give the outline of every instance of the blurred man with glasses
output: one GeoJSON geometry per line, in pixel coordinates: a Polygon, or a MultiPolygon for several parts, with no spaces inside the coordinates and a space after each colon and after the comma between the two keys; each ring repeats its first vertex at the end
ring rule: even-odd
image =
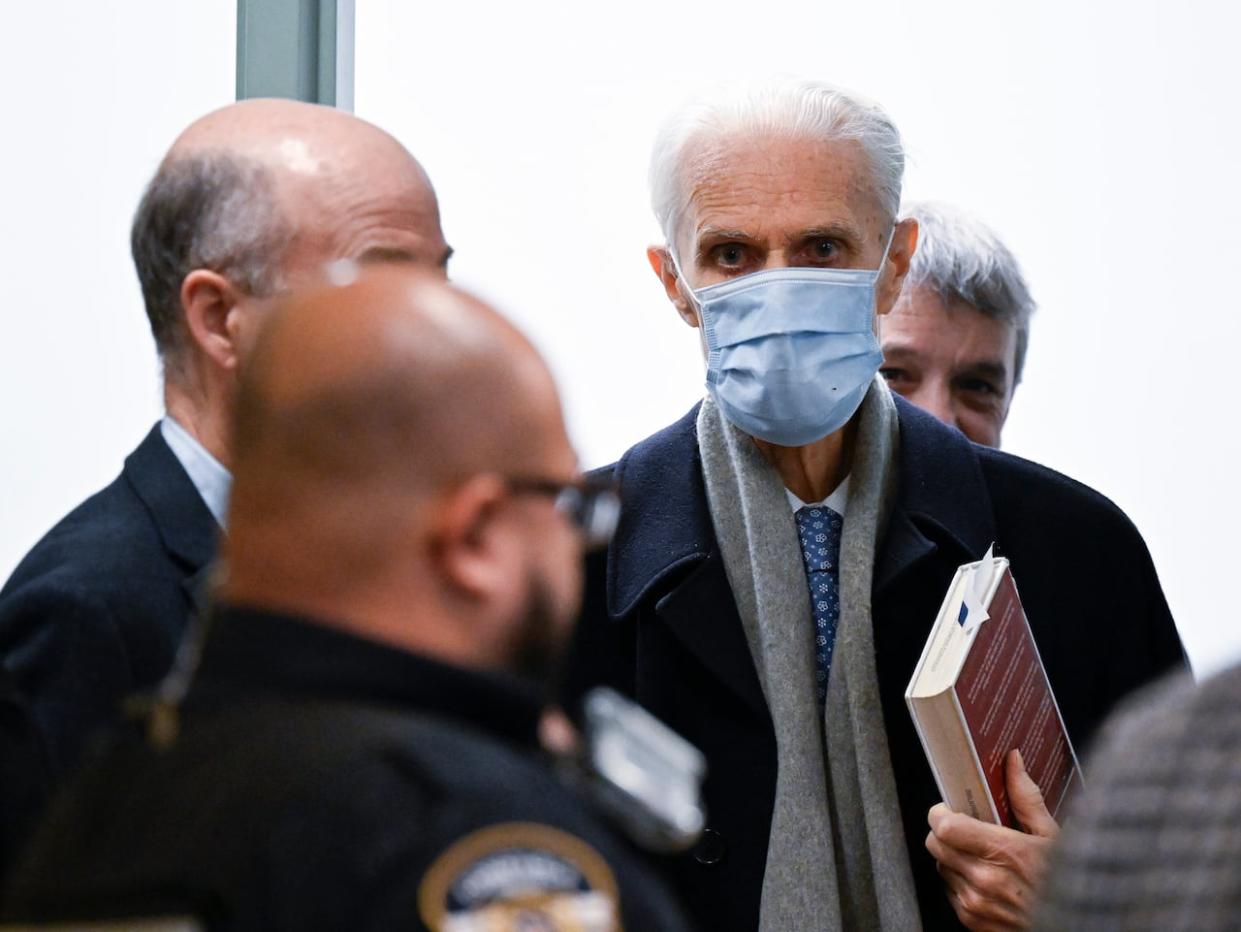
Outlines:
{"type": "Polygon", "coordinates": [[[11,917],[19,921],[180,915],[237,929],[683,929],[678,910],[626,843],[553,772],[537,734],[547,685],[580,604],[583,548],[606,543],[617,521],[618,503],[610,484],[581,480],[550,373],[526,339],[489,307],[423,274],[388,266],[295,298],[271,315],[243,372],[233,438],[234,486],[217,594],[197,659],[177,672],[145,715],[145,729],[88,766],[35,842],[8,895],[11,917]]]}

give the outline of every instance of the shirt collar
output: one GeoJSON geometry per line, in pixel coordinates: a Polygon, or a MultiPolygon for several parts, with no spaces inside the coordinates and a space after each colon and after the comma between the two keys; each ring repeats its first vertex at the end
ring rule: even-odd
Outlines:
{"type": "Polygon", "coordinates": [[[846,476],[829,496],[819,502],[811,503],[802,502],[791,490],[784,489],[790,505],[795,515],[802,507],[826,507],[842,517],[845,516],[847,506],[850,480],[850,475],[846,476]]]}
{"type": "Polygon", "coordinates": [[[218,524],[224,528],[232,479],[230,472],[199,443],[197,439],[170,415],[166,415],[161,420],[160,427],[163,438],[189,476],[196,489],[218,524]]]}
{"type": "Polygon", "coordinates": [[[312,619],[238,606],[219,606],[212,612],[201,661],[190,695],[191,702],[213,703],[222,698],[252,698],[259,693],[288,698],[328,698],[406,708],[461,722],[523,745],[536,746],[538,724],[545,701],[535,684],[512,675],[464,669],[351,634],[312,619]]]}

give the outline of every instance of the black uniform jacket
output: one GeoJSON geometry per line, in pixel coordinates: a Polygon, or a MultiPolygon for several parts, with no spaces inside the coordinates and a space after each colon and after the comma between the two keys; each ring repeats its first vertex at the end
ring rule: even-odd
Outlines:
{"type": "MultiPolygon", "coordinates": [[[[928,929],[959,928],[925,844],[928,811],[940,798],[902,697],[957,565],[980,558],[994,541],[998,554],[1007,556],[1070,735],[1079,753],[1116,700],[1185,659],[1147,548],[1132,524],[1114,505],[1090,489],[1040,466],[972,443],[898,397],[900,432],[899,475],[896,500],[876,556],[872,611],[877,670],[890,752],[924,924],[928,929]]],[[[671,860],[666,868],[694,920],[713,930],[751,930],[756,927],[775,790],[776,750],[773,728],[715,538],[703,482],[695,428],[696,410],[635,447],[610,469],[621,490],[624,512],[612,546],[589,563],[585,609],[567,674],[567,707],[591,685],[606,683],[631,696],[704,751],[709,762],[705,790],[709,830],[693,853],[671,860]]]]}
{"type": "MultiPolygon", "coordinates": [[[[126,461],[120,477],[66,516],[28,553],[0,592],[0,662],[23,701],[46,760],[47,780],[58,780],[72,770],[91,734],[117,716],[119,701],[129,693],[154,686],[168,671],[193,609],[195,585],[215,552],[218,526],[186,472],[163,439],[158,423],[126,461]]],[[[20,825],[33,813],[5,813],[0,825],[20,825]]],[[[0,793],[0,808],[19,805],[12,796],[0,793]]],[[[4,847],[12,847],[17,839],[0,839],[4,847]]]]}
{"type": "MultiPolygon", "coordinates": [[[[377,930],[438,928],[446,916],[475,918],[521,909],[523,897],[562,909],[563,921],[529,928],[567,929],[618,894],[627,930],[680,930],[685,928],[662,882],[560,780],[536,748],[540,698],[523,682],[462,670],[299,619],[233,608],[215,615],[201,666],[179,714],[179,737],[163,751],[140,735],[123,736],[69,784],[15,872],[5,903],[10,920],[195,915],[217,930],[377,930]]],[[[526,928],[511,921],[496,928],[526,928]]]]}

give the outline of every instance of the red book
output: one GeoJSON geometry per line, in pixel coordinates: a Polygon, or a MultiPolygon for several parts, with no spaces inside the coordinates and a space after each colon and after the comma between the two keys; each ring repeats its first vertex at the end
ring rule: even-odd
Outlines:
{"type": "Polygon", "coordinates": [[[941,794],[948,807],[987,822],[1019,828],[1009,806],[1004,776],[1005,761],[1011,750],[1018,749],[1030,775],[1040,786],[1048,809],[1055,817],[1081,774],[1025,614],[1007,559],[993,557],[989,551],[984,560],[958,568],[906,693],[906,700],[941,794]]]}

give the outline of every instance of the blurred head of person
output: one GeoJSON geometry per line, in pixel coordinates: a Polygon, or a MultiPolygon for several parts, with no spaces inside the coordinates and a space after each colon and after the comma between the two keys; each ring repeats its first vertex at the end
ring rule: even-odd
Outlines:
{"type": "Polygon", "coordinates": [[[450,252],[443,238],[435,194],[423,169],[394,138],[371,124],[332,108],[286,100],[249,100],[213,112],[191,124],[173,144],[147,188],[132,223],[131,246],[149,320],[163,367],[166,407],[225,467],[230,464],[226,425],[236,389],[238,363],[252,341],[256,325],[270,299],[311,280],[331,260],[401,259],[443,277],[450,252]]]}
{"type": "Polygon", "coordinates": [[[921,203],[908,206],[902,215],[917,222],[919,233],[917,248],[896,307],[882,321],[883,374],[892,389],[978,443],[997,448],[1016,387],[1021,379],[1027,349],[1030,318],[1036,308],[1014,255],[990,228],[966,213],[945,205],[921,203]]]}
{"type": "Polygon", "coordinates": [[[234,483],[218,598],[225,603],[299,615],[405,650],[469,668],[513,671],[541,678],[551,671],[580,603],[582,546],[587,542],[592,490],[581,480],[551,374],[529,342],[497,312],[427,272],[389,263],[368,268],[350,263],[332,267],[338,282],[295,293],[271,309],[244,364],[233,429],[234,483]]]}

